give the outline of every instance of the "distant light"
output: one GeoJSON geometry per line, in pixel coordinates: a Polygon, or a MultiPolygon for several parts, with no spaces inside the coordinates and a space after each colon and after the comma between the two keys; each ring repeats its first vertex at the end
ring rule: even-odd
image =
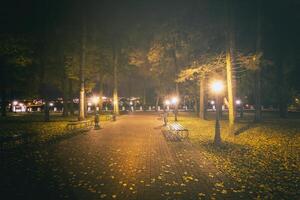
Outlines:
{"type": "Polygon", "coordinates": [[[18,101],[13,101],[13,104],[14,106],[18,104],[18,101]]]}
{"type": "Polygon", "coordinates": [[[170,101],[169,100],[165,100],[165,105],[168,105],[166,106],[170,105],[170,101]]]}
{"type": "Polygon", "coordinates": [[[215,103],[216,102],[212,100],[210,103],[212,104],[210,105],[214,105],[215,103]]]}
{"type": "Polygon", "coordinates": [[[239,105],[241,104],[241,100],[236,100],[236,104],[239,105]]]}
{"type": "Polygon", "coordinates": [[[54,103],[50,102],[49,105],[49,106],[53,107],[51,106],[54,106],[54,103]]]}
{"type": "Polygon", "coordinates": [[[133,105],[133,103],[134,102],[130,101],[130,105],[133,105]]]}
{"type": "Polygon", "coordinates": [[[99,96],[92,96],[91,101],[92,99],[92,101],[95,105],[98,104],[99,100],[99,96]]]}
{"type": "Polygon", "coordinates": [[[211,88],[214,93],[220,93],[224,88],[223,82],[221,81],[216,81],[212,83],[211,88]]]}
{"type": "Polygon", "coordinates": [[[92,106],[92,103],[90,102],[88,102],[88,106],[92,106]]]}
{"type": "Polygon", "coordinates": [[[104,96],[103,95],[102,99],[105,100],[108,98],[104,96]]]}
{"type": "Polygon", "coordinates": [[[178,100],[178,97],[173,97],[171,100],[172,105],[173,104],[177,104],[178,100]]]}

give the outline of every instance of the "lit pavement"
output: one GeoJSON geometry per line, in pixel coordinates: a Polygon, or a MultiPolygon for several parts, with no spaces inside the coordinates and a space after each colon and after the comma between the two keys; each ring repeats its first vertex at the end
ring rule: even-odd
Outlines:
{"type": "Polygon", "coordinates": [[[118,121],[105,124],[103,129],[76,136],[51,145],[47,145],[43,147],[26,154],[20,152],[1,155],[1,196],[6,195],[8,199],[138,199],[239,199],[236,193],[231,193],[232,189],[224,175],[216,170],[214,166],[198,151],[188,142],[177,142],[167,141],[161,131],[162,122],[157,119],[157,115],[145,114],[121,116],[118,121]]]}

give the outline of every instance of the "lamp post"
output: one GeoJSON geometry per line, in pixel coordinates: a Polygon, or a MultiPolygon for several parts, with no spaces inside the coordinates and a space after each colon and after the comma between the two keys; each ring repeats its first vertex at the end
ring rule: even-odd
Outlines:
{"type": "Polygon", "coordinates": [[[171,101],[174,106],[174,120],[177,121],[178,111],[178,97],[173,97],[171,100],[171,101]]]}
{"type": "Polygon", "coordinates": [[[94,97],[93,95],[92,100],[95,106],[95,114],[94,123],[95,121],[94,129],[96,130],[100,129],[100,121],[99,117],[98,106],[97,108],[99,101],[99,97],[95,96],[94,97]]]}
{"type": "Polygon", "coordinates": [[[224,86],[222,82],[223,81],[216,81],[212,83],[211,88],[216,97],[216,114],[215,131],[214,142],[216,145],[220,145],[221,143],[220,126],[219,120],[220,118],[220,94],[222,93],[224,86]]]}
{"type": "Polygon", "coordinates": [[[241,100],[239,99],[236,100],[237,110],[241,111],[240,112],[240,118],[243,118],[243,105],[241,100]]]}

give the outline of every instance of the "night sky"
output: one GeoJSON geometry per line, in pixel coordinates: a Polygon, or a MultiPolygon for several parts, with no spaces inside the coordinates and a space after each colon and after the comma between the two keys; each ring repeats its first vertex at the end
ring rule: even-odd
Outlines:
{"type": "MultiPolygon", "coordinates": [[[[161,25],[173,21],[183,30],[193,31],[202,34],[204,38],[211,38],[209,43],[203,42],[203,45],[199,45],[199,52],[206,51],[224,51],[224,22],[225,14],[223,1],[211,0],[209,1],[205,0],[171,1],[167,0],[161,1],[156,0],[152,1],[139,0],[115,1],[73,1],[63,0],[59,1],[33,0],[24,1],[12,0],[3,2],[1,8],[1,34],[21,35],[27,38],[42,40],[46,33],[47,37],[54,37],[55,33],[67,32],[66,36],[71,35],[78,38],[79,42],[82,20],[82,13],[85,13],[88,32],[88,38],[92,37],[93,29],[108,36],[121,40],[131,35],[131,40],[138,44],[154,36],[161,25]],[[135,30],[136,34],[132,34],[135,30]]],[[[298,80],[299,68],[299,57],[300,13],[299,15],[300,3],[296,0],[290,0],[286,1],[263,1],[262,6],[262,47],[266,58],[271,60],[276,65],[282,62],[283,55],[291,56],[298,67],[294,67],[288,71],[288,80],[295,90],[300,90],[300,84],[298,80]]],[[[256,3],[253,1],[232,1],[234,16],[234,32],[236,37],[235,46],[237,50],[245,52],[253,52],[255,48],[256,26],[256,3]]],[[[127,94],[129,90],[136,91],[137,96],[140,92],[139,85],[133,84],[131,90],[126,83],[124,89],[121,88],[121,95],[127,94]]],[[[274,69],[268,68],[265,74],[274,73],[274,69]]],[[[132,76],[138,80],[140,78],[134,74],[132,76]]],[[[64,37],[59,37],[62,42],[64,37]]],[[[37,44],[34,48],[38,49],[37,44]]],[[[124,84],[120,84],[122,88],[124,84]]]]}

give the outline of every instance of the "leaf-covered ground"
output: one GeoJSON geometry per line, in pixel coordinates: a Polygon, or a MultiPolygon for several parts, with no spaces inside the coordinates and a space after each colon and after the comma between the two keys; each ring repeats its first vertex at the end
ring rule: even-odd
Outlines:
{"type": "MultiPolygon", "coordinates": [[[[242,188],[235,192],[246,192],[258,199],[297,199],[300,195],[300,120],[295,119],[285,120],[273,119],[257,124],[250,124],[246,122],[237,123],[236,128],[239,134],[234,137],[228,137],[228,130],[227,121],[221,121],[221,128],[222,144],[219,148],[213,145],[214,127],[214,120],[203,121],[193,116],[184,115],[179,117],[179,122],[185,126],[190,130],[190,141],[205,154],[208,159],[214,162],[218,169],[226,173],[236,181],[242,188]]],[[[171,122],[174,117],[170,117],[171,122]]]]}
{"type": "Polygon", "coordinates": [[[150,114],[132,114],[120,118],[115,122],[105,124],[101,130],[91,130],[87,134],[83,134],[49,145],[43,145],[39,148],[33,149],[21,148],[15,151],[0,153],[1,158],[0,173],[0,193],[4,199],[86,199],[154,200],[162,200],[229,199],[249,199],[247,194],[239,193],[234,193],[232,189],[240,189],[231,185],[231,181],[213,166],[211,162],[189,143],[168,141],[161,132],[162,122],[158,120],[156,115],[150,114]]]}
{"type": "MultiPolygon", "coordinates": [[[[33,114],[12,114],[6,117],[0,117],[0,136],[7,136],[19,134],[28,135],[32,136],[31,142],[43,142],[66,135],[71,133],[67,128],[67,124],[71,121],[76,121],[78,117],[74,116],[64,117],[59,114],[52,114],[50,118],[50,122],[43,122],[43,115],[40,113],[33,114]]],[[[100,121],[103,122],[109,120],[105,115],[100,116],[100,121]]],[[[89,116],[88,119],[93,121],[93,116],[89,116]]]]}

